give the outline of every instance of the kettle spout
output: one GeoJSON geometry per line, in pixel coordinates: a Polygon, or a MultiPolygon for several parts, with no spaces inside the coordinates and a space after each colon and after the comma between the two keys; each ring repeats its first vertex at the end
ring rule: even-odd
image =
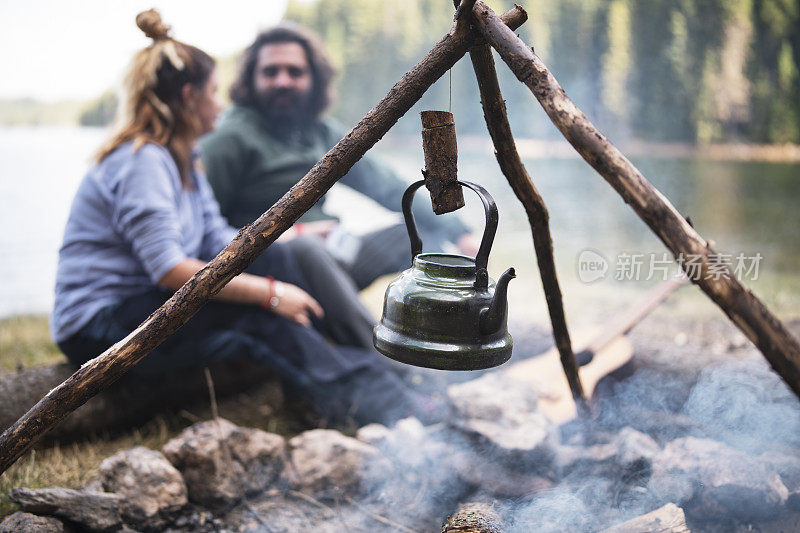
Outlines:
{"type": "Polygon", "coordinates": [[[504,272],[497,282],[494,297],[490,307],[485,309],[481,312],[479,325],[481,334],[486,335],[497,332],[502,326],[506,317],[507,309],[507,290],[509,281],[516,277],[514,268],[511,268],[504,272]]]}

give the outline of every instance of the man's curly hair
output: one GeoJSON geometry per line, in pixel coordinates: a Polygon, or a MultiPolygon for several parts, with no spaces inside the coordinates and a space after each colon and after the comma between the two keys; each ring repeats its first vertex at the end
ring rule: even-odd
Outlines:
{"type": "Polygon", "coordinates": [[[240,60],[237,76],[230,90],[230,97],[234,103],[245,106],[257,106],[257,97],[254,86],[254,75],[259,52],[262,47],[269,44],[290,43],[297,43],[304,49],[309,65],[312,78],[312,84],[309,113],[312,117],[319,117],[331,104],[334,98],[332,84],[332,80],[335,74],[335,70],[321,41],[315,34],[295,23],[283,23],[279,25],[261,32],[250,46],[246,48],[240,60]]]}

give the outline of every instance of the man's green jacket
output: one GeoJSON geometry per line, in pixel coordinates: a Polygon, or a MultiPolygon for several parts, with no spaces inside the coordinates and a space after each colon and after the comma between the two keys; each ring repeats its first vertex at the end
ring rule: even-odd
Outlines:
{"type": "MultiPolygon", "coordinates": [[[[330,119],[319,120],[311,124],[296,136],[289,139],[280,139],[270,134],[264,124],[262,115],[255,109],[234,104],[221,119],[217,129],[201,140],[202,156],[208,178],[224,215],[233,226],[241,227],[253,221],[271,206],[305,175],[321,157],[345,135],[330,119]]],[[[339,182],[369,197],[391,211],[400,212],[401,198],[408,184],[383,165],[377,163],[367,155],[357,162],[339,182]]],[[[437,217],[424,201],[417,202],[414,211],[416,220],[422,229],[443,232],[447,240],[455,242],[470,230],[456,217],[437,217]]],[[[323,212],[324,197],[300,219],[307,222],[334,218],[323,212]]]]}

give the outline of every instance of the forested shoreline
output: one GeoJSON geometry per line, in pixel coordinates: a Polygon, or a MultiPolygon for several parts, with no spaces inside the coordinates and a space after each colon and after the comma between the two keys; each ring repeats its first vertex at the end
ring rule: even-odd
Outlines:
{"type": "MultiPolygon", "coordinates": [[[[654,142],[800,144],[800,0],[519,0],[531,17],[519,32],[554,73],[574,101],[604,131],[616,140],[637,139],[654,142]]],[[[453,6],[447,0],[335,0],[291,1],[285,18],[309,26],[321,34],[339,70],[337,103],[332,113],[346,125],[355,124],[450,27],[453,6]]],[[[470,66],[460,64],[429,91],[414,111],[431,108],[452,109],[460,132],[481,134],[484,128],[475,80],[470,66]]],[[[525,89],[503,65],[498,68],[515,135],[549,140],[559,136],[525,89]]],[[[75,110],[75,120],[84,125],[106,124],[115,109],[113,93],[107,93],[75,110]]],[[[0,107],[0,123],[52,123],[46,113],[24,113],[8,102],[0,107]]],[[[416,111],[398,123],[397,131],[409,133],[419,130],[416,111]]],[[[227,78],[232,77],[234,56],[219,59],[227,78]]],[[[513,1],[488,1],[498,11],[511,7],[513,1]]],[[[57,117],[63,123],[66,112],[57,117]]]]}
{"type": "MultiPolygon", "coordinates": [[[[655,141],[800,143],[800,0],[518,0],[531,17],[518,33],[544,60],[576,103],[604,130],[619,138],[631,137],[655,141]]],[[[365,0],[328,0],[316,2],[290,2],[287,16],[319,31],[341,68],[338,114],[348,124],[356,120],[450,27],[451,4],[438,0],[372,2],[365,0]]],[[[508,70],[500,67],[501,80],[517,134],[528,137],[549,137],[556,134],[542,113],[530,114],[537,106],[508,70]]],[[[455,69],[452,81],[452,108],[462,129],[477,132],[484,126],[477,104],[478,95],[471,68],[455,69]]],[[[426,98],[426,106],[449,105],[449,83],[440,83],[426,98]]],[[[512,1],[487,2],[498,11],[511,7],[512,1]]]]}

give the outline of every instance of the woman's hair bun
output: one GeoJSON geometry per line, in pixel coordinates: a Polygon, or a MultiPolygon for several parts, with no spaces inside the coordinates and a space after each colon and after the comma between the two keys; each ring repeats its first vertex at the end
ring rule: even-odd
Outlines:
{"type": "Polygon", "coordinates": [[[171,27],[163,23],[160,13],[154,9],[149,9],[138,14],[136,18],[136,24],[147,36],[155,41],[167,39],[170,28],[171,27]]]}

